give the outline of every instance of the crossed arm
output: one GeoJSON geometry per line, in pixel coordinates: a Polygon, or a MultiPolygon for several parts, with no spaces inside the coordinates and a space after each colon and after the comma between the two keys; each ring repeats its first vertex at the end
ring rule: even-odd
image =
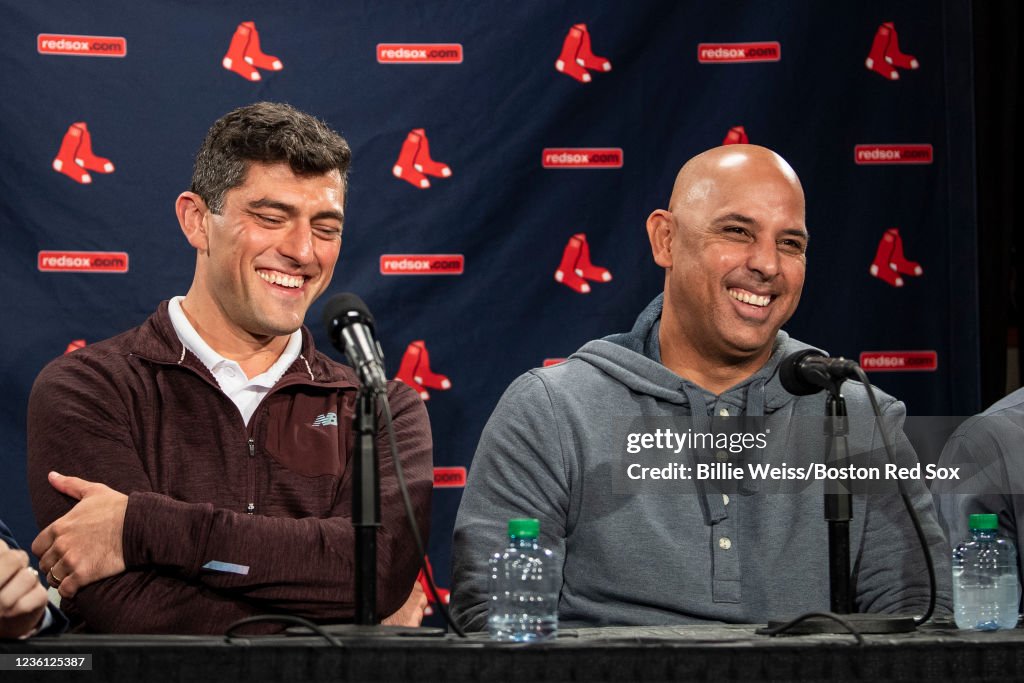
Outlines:
{"type": "MultiPolygon", "coordinates": [[[[185,502],[153,490],[128,431],[128,422],[118,406],[90,401],[90,397],[66,390],[51,378],[36,384],[30,403],[29,470],[34,507],[43,529],[32,546],[52,585],[57,584],[69,612],[96,631],[184,633],[218,633],[239,617],[285,612],[323,621],[351,619],[353,607],[352,525],[348,518],[351,497],[343,493],[327,518],[293,518],[241,514],[206,503],[185,502]],[[225,560],[250,568],[247,574],[203,570],[210,559],[225,560]],[[60,419],[34,420],[32,414],[60,403],[60,419]],[[87,457],[73,449],[84,441],[92,444],[87,457]],[[99,471],[117,472],[100,483],[99,471]],[[61,476],[54,469],[81,476],[61,476]]],[[[419,559],[406,541],[408,523],[396,495],[381,499],[383,523],[378,536],[380,576],[378,606],[382,614],[392,614],[408,622],[417,621],[425,600],[413,587],[419,559]]],[[[417,429],[426,421],[425,410],[410,390],[392,391],[396,436],[415,507],[429,510],[430,430],[417,429]]],[[[394,466],[381,447],[382,482],[394,477],[394,466]]],[[[253,627],[252,632],[276,631],[279,625],[253,627]]]]}

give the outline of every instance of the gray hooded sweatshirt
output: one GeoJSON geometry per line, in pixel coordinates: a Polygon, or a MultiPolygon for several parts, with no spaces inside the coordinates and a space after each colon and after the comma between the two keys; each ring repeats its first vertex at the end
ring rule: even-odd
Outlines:
{"type": "MultiPolygon", "coordinates": [[[[712,622],[755,623],[829,608],[828,544],[821,481],[796,482],[769,477],[728,481],[720,469],[714,481],[693,479],[697,462],[721,463],[749,474],[748,465],[804,466],[823,461],[828,442],[823,432],[825,393],[797,397],[783,390],[777,370],[782,358],[807,346],[779,331],[770,360],[756,374],[716,396],[661,365],[658,339],[662,302],[660,295],[642,312],[631,332],[589,342],[562,364],[525,373],[506,390],[485,428],[473,461],[454,529],[452,615],[467,630],[484,630],[489,596],[488,559],[506,545],[509,518],[539,518],[542,545],[553,551],[560,588],[558,607],[560,626],[655,625],[712,622]],[[710,431],[742,416],[750,418],[741,430],[767,435],[768,448],[739,455],[726,449],[710,450],[706,460],[697,448],[628,454],[627,435],[675,425],[675,433],[710,431]],[[633,480],[643,466],[679,463],[691,467],[689,480],[633,480]]],[[[928,601],[928,580],[921,548],[894,485],[872,483],[886,492],[855,495],[850,525],[851,577],[856,611],[923,614],[928,601]]],[[[951,587],[946,544],[928,490],[920,479],[905,482],[928,538],[936,566],[939,613],[950,611],[951,587]]],[[[849,449],[881,468],[885,459],[864,386],[850,381],[842,389],[850,416],[849,449]]],[[[886,428],[893,427],[898,465],[910,468],[918,461],[901,430],[905,406],[876,389],[886,428]]]]}

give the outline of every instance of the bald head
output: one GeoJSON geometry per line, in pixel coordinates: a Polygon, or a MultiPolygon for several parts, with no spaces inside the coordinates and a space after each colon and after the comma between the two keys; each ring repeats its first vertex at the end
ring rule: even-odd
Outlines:
{"type": "Polygon", "coordinates": [[[717,394],[762,367],[770,356],[778,331],[797,308],[804,281],[808,236],[805,224],[805,201],[800,182],[790,165],[773,151],[754,145],[729,145],[708,150],[687,162],[677,176],[668,210],[656,209],[646,221],[655,262],[666,270],[661,328],[659,334],[663,362],[671,369],[717,394]]]}
{"type": "Polygon", "coordinates": [[[722,184],[732,181],[751,180],[759,177],[768,178],[774,176],[790,185],[803,201],[803,190],[795,172],[785,159],[770,149],[755,145],[737,144],[712,148],[692,158],[682,167],[677,175],[669,203],[669,210],[675,213],[695,208],[706,203],[722,184]]]}

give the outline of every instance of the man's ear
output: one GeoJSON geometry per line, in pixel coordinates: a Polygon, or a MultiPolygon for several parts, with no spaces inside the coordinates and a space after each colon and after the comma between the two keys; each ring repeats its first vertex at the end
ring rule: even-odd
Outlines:
{"type": "Polygon", "coordinates": [[[659,266],[666,268],[673,266],[672,247],[676,231],[678,226],[674,215],[666,209],[657,209],[650,214],[646,224],[654,261],[659,266]]]}
{"type": "Polygon", "coordinates": [[[196,193],[187,191],[180,194],[176,200],[175,209],[180,226],[190,245],[201,251],[207,251],[209,244],[207,216],[210,212],[204,200],[196,193]]]}

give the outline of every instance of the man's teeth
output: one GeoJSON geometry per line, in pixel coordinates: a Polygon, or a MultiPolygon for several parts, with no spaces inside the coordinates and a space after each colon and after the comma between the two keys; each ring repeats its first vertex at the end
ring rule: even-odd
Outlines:
{"type": "Polygon", "coordinates": [[[765,296],[755,295],[748,292],[736,290],[729,290],[730,296],[742,302],[761,307],[767,306],[771,300],[771,296],[765,296]]]}
{"type": "Polygon", "coordinates": [[[259,276],[264,280],[270,283],[291,288],[298,288],[302,286],[304,278],[300,276],[290,276],[282,273],[262,271],[257,271],[259,276]]]}

